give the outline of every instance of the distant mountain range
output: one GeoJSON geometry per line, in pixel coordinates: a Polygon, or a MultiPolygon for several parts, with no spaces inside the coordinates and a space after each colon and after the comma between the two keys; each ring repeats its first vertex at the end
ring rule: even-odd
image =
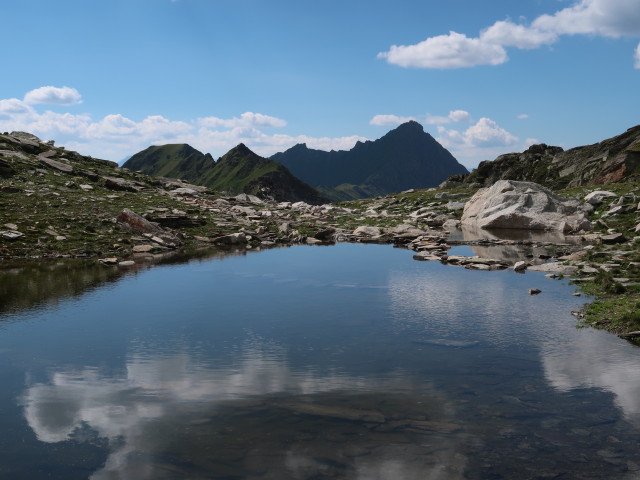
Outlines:
{"type": "Polygon", "coordinates": [[[275,154],[271,158],[283,164],[295,175],[333,200],[344,200],[382,195],[402,191],[413,188],[425,188],[437,186],[449,176],[453,174],[465,174],[469,171],[457,161],[450,152],[442,146],[415,121],[410,121],[401,125],[375,141],[358,142],[350,151],[325,151],[310,149],[304,144],[299,144],[282,153],[275,154]]]}
{"type": "Polygon", "coordinates": [[[204,154],[186,144],[170,144],[161,146],[153,146],[137,153],[124,163],[123,167],[150,175],[182,179],[194,184],[206,186],[219,191],[225,191],[231,194],[245,193],[282,201],[304,201],[311,204],[325,204],[328,200],[311,187],[295,177],[282,165],[272,160],[258,156],[243,144],[238,145],[223,156],[216,162],[210,154],[204,154]]]}
{"type": "Polygon", "coordinates": [[[416,122],[411,121],[401,125],[376,141],[359,142],[349,151],[325,151],[310,149],[304,144],[297,145],[268,159],[259,156],[242,144],[231,150],[216,162],[210,154],[204,154],[186,144],[175,144],[150,147],[134,155],[124,163],[123,167],[151,175],[182,179],[192,183],[231,193],[249,193],[278,200],[301,201],[319,203],[378,196],[414,188],[435,187],[452,174],[464,174],[469,172],[457,160],[416,122]]]}

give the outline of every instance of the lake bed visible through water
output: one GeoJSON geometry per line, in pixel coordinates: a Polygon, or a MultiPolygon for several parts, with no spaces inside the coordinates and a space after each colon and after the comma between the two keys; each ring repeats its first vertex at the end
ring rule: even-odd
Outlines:
{"type": "Polygon", "coordinates": [[[343,479],[364,480],[577,478],[582,479],[640,479],[640,349],[605,332],[577,328],[572,312],[588,300],[572,295],[576,287],[536,272],[476,271],[412,259],[412,252],[385,245],[340,244],[329,247],[293,247],[165,265],[116,275],[103,265],[57,275],[25,268],[0,274],[3,292],[22,292],[33,301],[3,301],[0,316],[0,478],[21,479],[343,479]],[[533,287],[543,291],[538,296],[527,295],[533,287]],[[48,296],[44,283],[57,292],[48,296]]]}

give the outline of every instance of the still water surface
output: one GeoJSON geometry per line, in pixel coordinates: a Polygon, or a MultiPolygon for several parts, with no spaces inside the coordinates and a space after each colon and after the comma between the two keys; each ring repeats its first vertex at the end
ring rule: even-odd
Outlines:
{"type": "MultiPolygon", "coordinates": [[[[586,300],[572,295],[576,288],[531,271],[522,276],[511,271],[483,272],[412,260],[412,252],[387,246],[342,244],[331,247],[296,247],[152,268],[116,278],[106,277],[100,286],[84,277],[87,290],[58,288],[59,298],[36,295],[32,305],[7,301],[0,316],[0,479],[314,479],[331,478],[362,480],[583,478],[588,479],[640,479],[640,359],[638,348],[603,332],[576,328],[571,312],[586,300]],[[530,287],[542,289],[541,295],[528,296],[530,287]]],[[[30,291],[40,289],[22,270],[12,274],[30,291]]]]}

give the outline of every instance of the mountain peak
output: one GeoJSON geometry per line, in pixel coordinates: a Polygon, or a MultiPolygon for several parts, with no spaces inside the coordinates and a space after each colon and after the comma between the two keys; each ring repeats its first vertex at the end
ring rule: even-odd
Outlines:
{"type": "Polygon", "coordinates": [[[228,151],[226,155],[245,155],[250,154],[257,155],[243,143],[240,143],[235,147],[228,151]]]}
{"type": "Polygon", "coordinates": [[[414,120],[410,120],[400,125],[395,129],[396,131],[401,130],[409,131],[424,132],[424,129],[422,125],[418,122],[414,120]]]}
{"type": "Polygon", "coordinates": [[[282,153],[275,154],[271,158],[282,163],[296,176],[310,185],[324,188],[323,193],[330,195],[335,199],[346,199],[343,195],[349,195],[353,198],[361,198],[366,195],[373,196],[402,191],[411,188],[424,188],[437,186],[450,175],[468,173],[466,169],[416,121],[408,121],[398,126],[377,140],[362,142],[358,141],[350,151],[324,151],[294,147],[282,153]],[[328,190],[334,188],[334,194],[328,190]]]}

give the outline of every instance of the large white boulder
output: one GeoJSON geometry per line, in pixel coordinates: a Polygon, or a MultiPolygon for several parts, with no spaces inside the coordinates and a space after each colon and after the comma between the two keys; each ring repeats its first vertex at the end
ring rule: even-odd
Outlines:
{"type": "Polygon", "coordinates": [[[500,180],[490,187],[481,189],[466,203],[461,220],[462,224],[484,229],[510,229],[553,230],[567,233],[582,230],[591,230],[591,224],[587,219],[588,213],[593,210],[592,206],[574,199],[561,199],[550,190],[536,183],[507,180],[500,180]]]}

